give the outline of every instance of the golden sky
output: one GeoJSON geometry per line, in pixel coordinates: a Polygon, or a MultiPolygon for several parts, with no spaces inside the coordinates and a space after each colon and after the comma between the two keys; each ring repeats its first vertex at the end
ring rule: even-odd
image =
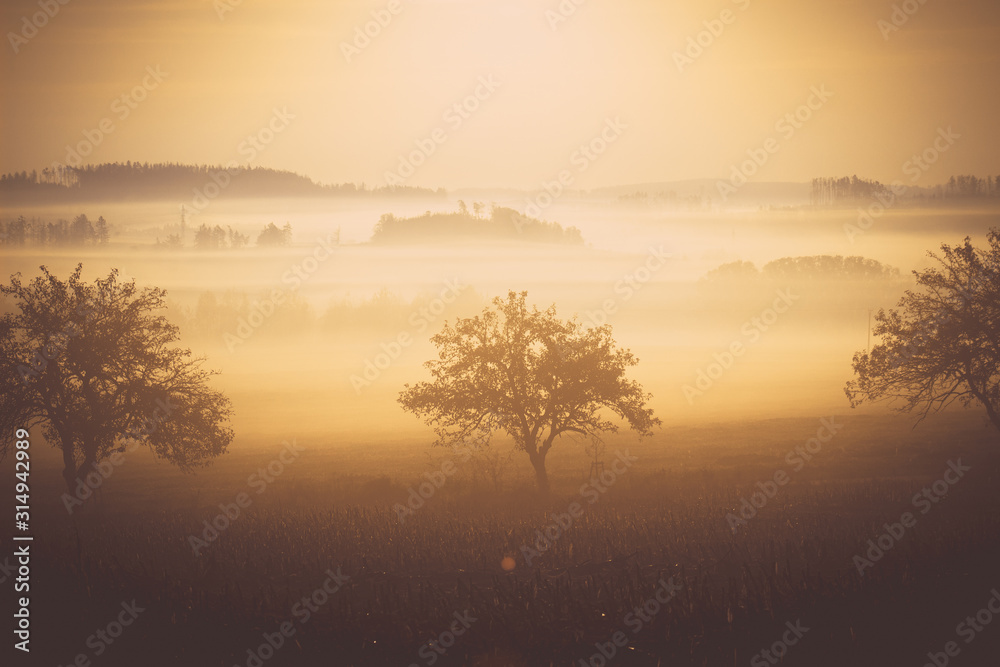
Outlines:
{"type": "Polygon", "coordinates": [[[753,177],[758,181],[806,181],[815,176],[853,174],[889,181],[903,177],[904,162],[933,145],[939,127],[961,136],[928,171],[922,184],[941,182],[953,173],[1000,173],[996,104],[1000,99],[1000,4],[993,0],[908,0],[911,16],[882,1],[702,0],[663,2],[640,0],[396,0],[322,2],[318,0],[4,0],[0,171],[41,168],[67,159],[66,145],[93,143],[87,162],[133,161],[201,163],[238,162],[294,170],[324,182],[381,183],[418,144],[434,148],[404,183],[432,187],[490,186],[532,188],[573,168],[576,188],[723,176],[771,137],[779,147],[753,177]],[[602,136],[614,139],[582,169],[580,146],[602,136]],[[792,132],[778,121],[811,100],[814,107],[792,132]],[[36,31],[24,26],[43,5],[53,12],[36,31]],[[687,62],[678,58],[699,35],[705,47],[687,62]],[[375,19],[367,46],[345,49],[375,19]],[[822,102],[810,89],[833,93],[822,102]],[[258,148],[246,143],[248,135],[258,135],[258,148]]]}

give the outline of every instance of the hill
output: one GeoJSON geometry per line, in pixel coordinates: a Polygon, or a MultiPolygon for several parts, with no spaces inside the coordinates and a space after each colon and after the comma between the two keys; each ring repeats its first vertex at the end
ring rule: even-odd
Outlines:
{"type": "Polygon", "coordinates": [[[428,211],[422,216],[407,218],[398,218],[391,214],[383,215],[376,226],[371,239],[372,244],[406,244],[435,243],[443,241],[516,241],[555,244],[582,245],[583,241],[580,231],[575,227],[564,228],[557,223],[542,221],[524,216],[512,209],[493,205],[487,218],[480,214],[481,204],[474,204],[475,213],[470,213],[465,206],[461,201],[459,211],[446,213],[432,213],[428,211]]]}
{"type": "Polygon", "coordinates": [[[415,187],[387,186],[371,189],[351,183],[323,185],[295,172],[239,165],[222,166],[126,162],[67,167],[59,166],[31,172],[23,171],[0,176],[0,201],[23,204],[101,200],[106,201],[148,199],[178,199],[191,200],[194,207],[199,208],[198,202],[218,198],[336,196],[380,195],[429,196],[444,195],[443,191],[415,187]]]}

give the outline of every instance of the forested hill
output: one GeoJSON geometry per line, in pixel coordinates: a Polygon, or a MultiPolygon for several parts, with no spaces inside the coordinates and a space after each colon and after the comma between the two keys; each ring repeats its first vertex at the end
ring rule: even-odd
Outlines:
{"type": "Polygon", "coordinates": [[[324,186],[296,173],[260,167],[235,166],[231,167],[174,164],[126,162],[69,167],[59,166],[31,172],[21,171],[0,176],[0,200],[22,203],[91,200],[190,199],[197,208],[197,200],[211,200],[217,198],[326,196],[440,196],[444,191],[412,187],[381,187],[373,189],[351,183],[324,186]]]}
{"type": "Polygon", "coordinates": [[[487,208],[485,204],[477,202],[473,204],[473,211],[469,211],[464,202],[459,200],[459,210],[455,212],[426,213],[420,217],[398,218],[391,214],[384,214],[376,225],[370,242],[377,244],[418,244],[422,243],[512,241],[517,242],[583,245],[583,239],[579,229],[524,216],[512,209],[495,205],[487,208]]]}

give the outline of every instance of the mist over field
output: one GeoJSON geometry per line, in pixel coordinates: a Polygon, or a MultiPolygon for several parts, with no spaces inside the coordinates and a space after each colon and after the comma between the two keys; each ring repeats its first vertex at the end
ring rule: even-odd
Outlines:
{"type": "Polygon", "coordinates": [[[0,413],[0,589],[4,666],[163,667],[772,667],[992,667],[1000,662],[1000,141],[997,125],[1000,5],[982,1],[808,4],[791,0],[649,1],[234,0],[10,0],[0,10],[5,42],[0,67],[0,413]]]}
{"type": "Polygon", "coordinates": [[[639,211],[612,200],[582,201],[552,206],[545,217],[581,229],[583,246],[520,243],[515,239],[489,244],[438,239],[428,244],[384,245],[369,243],[376,219],[386,212],[401,216],[456,209],[455,201],[381,202],[334,206],[323,202],[288,200],[219,201],[188,224],[231,226],[252,235],[271,221],[293,225],[291,245],[277,249],[161,249],[153,244],[179,228],[176,207],[163,203],[35,208],[25,212],[41,218],[74,217],[83,207],[112,221],[116,235],[108,248],[65,251],[26,248],[7,254],[8,266],[29,276],[40,263],[63,275],[82,260],[89,276],[103,275],[114,266],[138,284],[166,288],[172,318],[181,326],[185,342],[222,372],[217,385],[241,400],[235,419],[253,431],[289,421],[331,437],[327,447],[346,439],[405,433],[417,441],[428,431],[403,411],[387,409],[402,383],[422,377],[421,364],[434,354],[429,339],[445,321],[473,315],[509,289],[528,291],[531,302],[542,308],[555,304],[561,317],[578,316],[588,327],[610,322],[619,340],[642,360],[635,376],[652,392],[657,412],[669,423],[681,424],[808,415],[844,410],[843,383],[849,376],[851,356],[868,345],[869,311],[892,306],[914,283],[910,272],[929,266],[928,252],[943,240],[981,239],[1000,218],[992,209],[890,211],[853,242],[843,228],[857,223],[857,210],[639,211]],[[723,265],[749,261],[759,270],[778,259],[821,256],[864,256],[896,272],[885,278],[808,269],[795,276],[776,273],[753,280],[711,275],[723,265]],[[701,396],[683,392],[736,341],[747,349],[701,396]],[[266,312],[274,289],[290,297],[257,326],[237,330],[260,299],[266,312]],[[402,333],[412,339],[373,380],[363,372],[402,333]],[[340,237],[329,256],[308,273],[301,265],[325,239],[340,237]],[[784,293],[790,296],[788,311],[773,321],[755,321],[784,293]],[[459,297],[431,313],[428,302],[455,291],[459,297]],[[266,396],[280,391],[282,401],[266,396]]]}

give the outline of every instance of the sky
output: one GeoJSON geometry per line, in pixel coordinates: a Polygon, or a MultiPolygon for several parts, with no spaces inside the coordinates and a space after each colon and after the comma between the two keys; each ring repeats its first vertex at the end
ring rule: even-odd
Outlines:
{"type": "Polygon", "coordinates": [[[920,175],[922,185],[940,183],[953,173],[1000,174],[996,104],[1000,99],[1000,3],[990,0],[865,1],[701,0],[670,2],[643,0],[377,0],[372,2],[295,0],[5,0],[0,18],[5,36],[0,59],[0,172],[39,169],[55,164],[131,161],[258,165],[300,172],[324,183],[404,184],[438,188],[503,187],[534,189],[560,179],[577,188],[727,176],[742,168],[758,181],[807,181],[814,177],[854,174],[887,182],[900,179],[915,154],[935,158],[920,175]],[[934,149],[937,133],[949,130],[954,139],[943,152],[934,149]]]}

